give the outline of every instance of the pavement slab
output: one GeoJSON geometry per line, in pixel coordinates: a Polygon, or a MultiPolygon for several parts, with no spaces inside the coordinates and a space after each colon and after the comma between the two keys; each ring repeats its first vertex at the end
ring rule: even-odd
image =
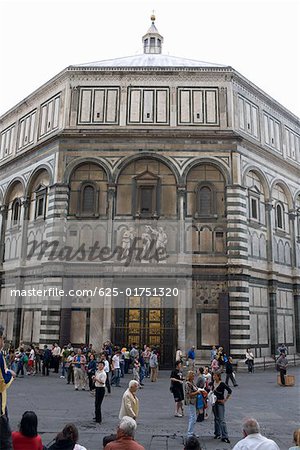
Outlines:
{"type": "MultiPolygon", "coordinates": [[[[61,379],[57,374],[51,373],[49,377],[38,375],[16,379],[8,391],[8,401],[9,413],[12,429],[17,430],[23,411],[34,410],[39,417],[39,429],[44,445],[48,445],[67,422],[73,422],[78,427],[80,436],[79,443],[89,450],[101,450],[103,437],[116,431],[121,398],[131,378],[128,374],[121,382],[122,388],[112,387],[112,394],[105,396],[102,407],[103,421],[101,425],[91,422],[94,415],[94,397],[87,391],[75,391],[73,385],[67,385],[65,379],[61,379]]],[[[231,399],[226,403],[226,421],[231,443],[227,444],[213,439],[213,415],[201,423],[197,423],[195,431],[200,437],[202,450],[227,450],[233,448],[236,442],[242,438],[241,429],[242,419],[247,416],[256,418],[261,424],[262,434],[276,441],[281,450],[287,450],[292,444],[293,431],[300,425],[300,367],[290,367],[288,373],[296,376],[296,384],[292,387],[282,387],[277,385],[277,374],[275,370],[257,371],[253,374],[237,373],[238,387],[234,388],[231,399]]],[[[188,419],[186,414],[183,418],[174,418],[174,401],[169,389],[169,371],[160,371],[157,383],[152,383],[146,378],[144,388],[139,390],[140,408],[136,438],[147,450],[167,450],[183,449],[183,443],[186,435],[188,419]]]]}

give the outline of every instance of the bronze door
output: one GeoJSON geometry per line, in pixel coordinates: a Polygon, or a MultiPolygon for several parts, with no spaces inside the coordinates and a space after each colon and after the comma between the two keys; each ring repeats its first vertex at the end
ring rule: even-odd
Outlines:
{"type": "Polygon", "coordinates": [[[146,343],[150,348],[154,347],[158,349],[160,356],[160,367],[165,368],[172,367],[176,349],[177,331],[176,316],[176,309],[164,308],[162,297],[128,297],[126,300],[126,308],[122,309],[115,309],[115,315],[113,335],[113,340],[114,344],[119,346],[135,344],[141,349],[146,343]]]}

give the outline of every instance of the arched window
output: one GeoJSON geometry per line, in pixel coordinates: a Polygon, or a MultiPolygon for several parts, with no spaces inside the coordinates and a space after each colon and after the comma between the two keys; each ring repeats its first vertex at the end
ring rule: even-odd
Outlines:
{"type": "Polygon", "coordinates": [[[94,211],[95,197],[95,190],[93,186],[88,185],[83,188],[82,205],[82,209],[83,213],[93,213],[94,211]]]}
{"type": "Polygon", "coordinates": [[[204,186],[199,189],[199,214],[202,215],[210,215],[212,212],[212,193],[211,189],[207,186],[204,186]]]}
{"type": "Polygon", "coordinates": [[[284,229],[283,210],[283,209],[282,205],[278,203],[276,207],[276,220],[277,228],[282,229],[284,229]]]}
{"type": "Polygon", "coordinates": [[[12,224],[13,226],[18,224],[20,219],[21,204],[20,199],[16,199],[13,201],[12,208],[12,224]]]}
{"type": "Polygon", "coordinates": [[[208,182],[200,183],[197,188],[197,194],[196,217],[209,217],[214,216],[216,212],[215,199],[215,189],[213,184],[208,182]]]}
{"type": "Polygon", "coordinates": [[[79,215],[86,216],[91,216],[95,217],[98,213],[97,203],[98,193],[96,187],[90,182],[84,182],[81,187],[80,198],[80,202],[79,215]]]}

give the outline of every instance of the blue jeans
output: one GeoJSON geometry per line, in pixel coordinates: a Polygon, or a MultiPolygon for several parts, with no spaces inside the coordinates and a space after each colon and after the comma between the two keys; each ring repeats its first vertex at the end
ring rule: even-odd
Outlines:
{"type": "Polygon", "coordinates": [[[21,375],[24,376],[24,365],[22,361],[19,361],[17,366],[17,370],[16,375],[18,376],[21,371],[21,375]]]}
{"type": "Polygon", "coordinates": [[[62,363],[62,370],[61,375],[64,376],[65,376],[65,374],[67,371],[66,366],[65,368],[66,363],[64,360],[62,363]]]}
{"type": "Polygon", "coordinates": [[[121,376],[123,379],[125,372],[125,362],[126,361],[122,360],[120,362],[120,368],[121,376]]]}
{"type": "Polygon", "coordinates": [[[140,367],[140,371],[139,375],[140,383],[142,383],[144,378],[145,378],[145,369],[144,367],[140,367]]]}
{"type": "Polygon", "coordinates": [[[196,422],[196,407],[197,406],[189,404],[191,405],[188,405],[188,412],[189,416],[188,427],[187,436],[189,437],[193,435],[196,422]]]}
{"type": "Polygon", "coordinates": [[[114,382],[117,387],[120,386],[120,369],[114,369],[114,382]]]}
{"type": "Polygon", "coordinates": [[[227,425],[226,427],[225,416],[225,409],[224,404],[217,403],[213,406],[214,420],[215,429],[214,432],[215,436],[221,436],[221,438],[228,438],[227,425]]]}

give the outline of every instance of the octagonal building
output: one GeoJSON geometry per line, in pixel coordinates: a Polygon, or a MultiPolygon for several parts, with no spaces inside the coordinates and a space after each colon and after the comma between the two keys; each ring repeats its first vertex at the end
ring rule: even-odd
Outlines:
{"type": "MultiPolygon", "coordinates": [[[[300,121],[297,117],[231,67],[165,55],[162,51],[163,39],[155,25],[155,18],[151,17],[151,26],[143,38],[143,54],[133,56],[69,66],[6,113],[0,119],[1,290],[0,305],[0,320],[6,327],[8,340],[17,345],[21,342],[43,344],[90,343],[98,350],[107,339],[119,345],[146,344],[160,348],[161,366],[171,366],[178,346],[184,351],[194,344],[200,358],[209,358],[211,345],[221,345],[236,359],[243,358],[247,347],[252,349],[258,361],[273,356],[279,344],[285,343],[291,356],[300,352],[300,121]],[[121,275],[123,270],[113,261],[85,260],[83,254],[69,262],[61,257],[49,258],[50,247],[40,256],[28,257],[32,243],[53,240],[70,247],[83,243],[102,242],[101,246],[113,248],[117,241],[124,243],[117,233],[128,231],[133,224],[146,225],[152,223],[176,223],[166,242],[190,263],[191,276],[190,303],[187,308],[169,299],[166,308],[164,294],[146,298],[144,292],[124,291],[116,303],[110,294],[101,299],[88,295],[67,297],[61,293],[77,287],[91,289],[110,286],[110,274],[121,275]],[[32,289],[49,291],[41,296],[32,289]]],[[[145,271],[146,265],[139,264],[136,269],[145,271]]],[[[180,302],[186,298],[183,289],[180,302]]]]}

